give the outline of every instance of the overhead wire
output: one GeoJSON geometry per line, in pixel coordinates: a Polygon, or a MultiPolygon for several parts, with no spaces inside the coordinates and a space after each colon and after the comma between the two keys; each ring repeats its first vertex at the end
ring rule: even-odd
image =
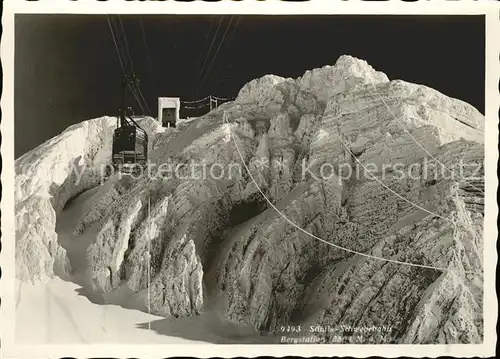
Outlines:
{"type": "MultiPolygon", "coordinates": [[[[210,35],[211,31],[215,21],[215,15],[212,15],[211,17],[210,24],[207,31],[205,35],[205,40],[203,46],[201,46],[200,55],[200,64],[201,64],[205,55],[205,59],[204,62],[206,62],[206,57],[205,53],[210,35]]],[[[201,76],[202,70],[202,68],[200,68],[200,72],[197,77],[201,76]]]]}
{"type": "Polygon", "coordinates": [[[208,104],[204,104],[206,105],[198,106],[184,106],[184,109],[196,109],[205,108],[209,106],[208,104]]]}
{"type": "MultiPolygon", "coordinates": [[[[127,39],[126,32],[121,19],[120,15],[118,15],[118,18],[122,32],[123,38],[125,45],[126,54],[128,58],[131,72],[135,79],[136,77],[135,71],[133,66],[133,62],[130,50],[129,44],[127,39]]],[[[149,114],[149,115],[153,115],[146,100],[145,99],[140,87],[137,83],[136,81],[133,82],[133,87],[137,92],[139,97],[143,103],[149,114]]],[[[141,110],[145,113],[143,106],[141,106],[141,110]]]]}
{"type": "Polygon", "coordinates": [[[208,69],[198,88],[197,93],[197,95],[202,88],[204,84],[210,73],[210,71],[216,59],[220,49],[222,46],[227,35],[229,29],[234,19],[234,16],[232,16],[230,21],[226,28],[225,32],[223,36],[215,53],[214,57],[213,57],[208,69]]]}
{"type": "Polygon", "coordinates": [[[236,20],[234,24],[233,29],[228,36],[226,43],[230,43],[237,31],[238,25],[240,24],[241,20],[241,16],[236,16],[236,20]]]}
{"type": "MultiPolygon", "coordinates": [[[[235,16],[236,21],[235,21],[233,26],[232,31],[229,32],[228,35],[225,46],[227,47],[230,43],[237,31],[238,25],[240,24],[242,17],[240,16],[235,16]]],[[[225,80],[223,78],[223,80],[221,82],[225,80]]],[[[226,100],[225,98],[224,100],[226,100]]]]}
{"type": "Polygon", "coordinates": [[[190,101],[181,101],[184,103],[197,103],[202,102],[210,98],[210,96],[207,96],[203,98],[198,100],[190,101]]]}
{"type": "Polygon", "coordinates": [[[207,62],[209,58],[214,44],[217,38],[217,35],[219,31],[220,27],[222,23],[223,17],[221,16],[215,33],[212,39],[209,49],[207,53],[204,61],[199,73],[199,77],[200,76],[202,75],[205,68],[207,62]]]}
{"type": "MultiPolygon", "coordinates": [[[[124,76],[127,77],[128,71],[136,78],[134,66],[129,44],[123,22],[120,16],[117,17],[119,25],[115,21],[113,22],[108,15],[106,15],[108,24],[113,40],[118,57],[124,76]],[[119,36],[120,30],[122,37],[119,36]]],[[[190,101],[182,101],[183,104],[189,104],[183,108],[190,109],[197,109],[210,106],[209,102],[204,104],[202,103],[207,100],[228,101],[235,98],[222,97],[210,95],[201,99],[190,101]]],[[[151,115],[151,111],[138,84],[135,81],[130,87],[131,92],[142,111],[145,112],[146,108],[151,115]]],[[[231,19],[218,46],[214,56],[210,62],[207,72],[200,86],[202,86],[208,75],[227,35],[233,21],[235,17],[231,17],[231,19]]],[[[139,22],[143,41],[146,53],[148,64],[148,68],[151,75],[152,70],[152,64],[143,23],[141,17],[139,22]]],[[[215,42],[222,23],[221,17],[216,32],[211,42],[211,45],[203,66],[202,72],[210,56],[211,51],[215,42]]],[[[214,17],[211,22],[210,29],[213,27],[214,17]]],[[[240,20],[238,17],[234,29],[240,20]]]]}
{"type": "Polygon", "coordinates": [[[126,72],[125,77],[127,78],[129,73],[131,74],[134,80],[132,83],[129,83],[129,88],[132,94],[136,100],[142,112],[142,113],[146,113],[146,107],[150,114],[149,108],[146,101],[145,101],[141,91],[136,82],[137,78],[134,69],[133,62],[128,43],[125,31],[120,15],[117,16],[119,24],[115,24],[115,32],[123,35],[121,36],[116,35],[121,45],[120,49],[124,49],[122,53],[125,59],[125,64],[126,72]]]}
{"type": "Polygon", "coordinates": [[[129,46],[126,35],[125,29],[120,15],[118,15],[118,19],[121,29],[125,46],[126,55],[128,60],[129,60],[130,68],[132,74],[135,74],[131,55],[129,46]]]}
{"type": "Polygon", "coordinates": [[[228,101],[234,100],[235,98],[236,97],[227,98],[229,97],[224,98],[215,96],[212,95],[211,97],[218,100],[225,101],[227,100],[228,101]]]}
{"type": "Polygon", "coordinates": [[[226,102],[231,101],[235,99],[234,97],[230,98],[226,97],[220,97],[212,95],[210,95],[201,99],[192,101],[181,101],[183,108],[192,110],[195,109],[199,109],[209,107],[212,100],[216,100],[216,106],[217,108],[219,104],[226,102]],[[211,100],[208,103],[207,100],[211,100]]]}
{"type": "Polygon", "coordinates": [[[150,116],[152,116],[152,113],[147,102],[144,97],[142,92],[139,86],[140,85],[135,82],[133,83],[138,91],[139,95],[143,102],[146,107],[147,110],[150,116]]]}
{"type": "Polygon", "coordinates": [[[228,41],[229,42],[231,41],[235,34],[237,30],[239,24],[241,20],[241,16],[236,16],[236,21],[233,27],[233,30],[229,36],[228,41]]]}
{"type": "MultiPolygon", "coordinates": [[[[148,66],[149,76],[156,86],[155,86],[157,91],[158,90],[158,86],[157,78],[153,76],[153,68],[150,54],[149,47],[147,43],[146,33],[143,25],[142,16],[141,16],[139,21],[142,35],[143,42],[144,44],[145,50],[148,66]]],[[[150,113],[151,115],[151,110],[150,113]]]]}
{"type": "MultiPolygon", "coordinates": [[[[118,44],[117,37],[113,29],[113,27],[110,19],[108,15],[106,15],[107,20],[108,24],[112,37],[118,57],[121,68],[124,76],[127,77],[127,69],[126,65],[123,60],[121,51],[118,44]]],[[[131,87],[132,96],[133,95],[142,111],[144,111],[144,110],[135,92],[131,87]]]]}
{"type": "Polygon", "coordinates": [[[207,44],[209,35],[214,23],[215,15],[212,15],[210,23],[205,39],[205,47],[206,45],[207,44]]]}
{"type": "Polygon", "coordinates": [[[141,16],[139,21],[142,35],[142,37],[145,49],[148,66],[149,73],[152,77],[152,63],[148,45],[147,42],[144,26],[143,25],[142,16],[141,16]]]}
{"type": "Polygon", "coordinates": [[[110,19],[108,15],[106,15],[107,20],[110,31],[118,56],[119,61],[124,75],[126,74],[126,72],[124,64],[121,57],[119,49],[117,44],[117,40],[113,31],[110,19]]]}
{"type": "MultiPolygon", "coordinates": [[[[118,27],[116,24],[113,25],[107,14],[108,24],[113,38],[116,50],[119,58],[123,73],[124,77],[127,78],[128,76],[128,70],[129,68],[127,59],[125,54],[122,53],[120,43],[119,45],[120,40],[116,34],[116,32],[119,32],[118,27]],[[113,30],[113,26],[116,28],[113,30]]],[[[141,111],[145,112],[140,100],[137,95],[133,88],[129,86],[130,90],[141,110],[141,111]]]]}

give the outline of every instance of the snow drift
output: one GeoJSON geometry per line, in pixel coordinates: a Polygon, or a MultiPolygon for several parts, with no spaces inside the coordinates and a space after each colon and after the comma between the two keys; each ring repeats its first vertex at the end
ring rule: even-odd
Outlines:
{"type": "Polygon", "coordinates": [[[477,343],[482,341],[482,293],[483,143],[484,117],[471,106],[427,87],[398,80],[391,81],[364,61],[344,55],[334,65],[313,70],[296,79],[268,75],[245,84],[234,102],[226,103],[206,115],[174,129],[162,129],[154,119],[144,118],[141,122],[150,136],[150,170],[139,178],[125,178],[115,174],[103,180],[101,168],[110,162],[111,138],[116,119],[107,117],[91,120],[73,126],[16,161],[16,277],[38,283],[56,275],[70,280],[78,273],[81,286],[94,293],[110,294],[126,289],[146,302],[145,292],[149,289],[152,313],[166,317],[184,317],[202,314],[210,298],[224,296],[226,305],[225,316],[230,322],[249,326],[262,333],[278,333],[281,326],[292,323],[337,328],[331,331],[309,331],[319,342],[376,343],[477,343]],[[70,242],[90,238],[81,261],[69,258],[58,237],[56,226],[68,201],[91,188],[84,208],[71,229],[70,242]],[[373,256],[428,266],[428,269],[370,258],[324,244],[296,227],[336,245],[373,256]],[[191,167],[189,162],[219,169],[218,175],[206,175],[202,166],[191,167]],[[466,161],[467,167],[459,176],[439,175],[458,168],[466,161]],[[167,162],[176,174],[166,179],[160,167],[167,162]],[[357,335],[356,328],[385,328],[357,335]],[[401,178],[394,167],[414,175],[401,178]],[[372,170],[367,175],[355,176],[369,166],[372,170]],[[317,176],[325,168],[331,169],[328,176],[317,176]],[[269,206],[260,189],[279,211],[269,206]]]}

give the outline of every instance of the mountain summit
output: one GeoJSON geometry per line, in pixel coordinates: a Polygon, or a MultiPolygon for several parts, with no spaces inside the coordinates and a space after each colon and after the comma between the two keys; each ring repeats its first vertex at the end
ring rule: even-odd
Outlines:
{"type": "Polygon", "coordinates": [[[79,284],[89,294],[113,298],[113,293],[125,292],[156,315],[182,317],[200,314],[214,301],[224,303],[225,317],[233,323],[249,326],[262,333],[280,333],[285,326],[299,327],[322,343],[481,343],[483,334],[482,292],[484,116],[468,104],[422,85],[389,79],[362,60],[342,55],[334,65],[308,71],[296,79],[267,75],[245,84],[236,98],[203,116],[165,130],[155,119],[146,117],[139,122],[149,135],[149,168],[139,176],[126,176],[105,170],[111,159],[111,141],[117,118],[103,117],[76,124],[16,160],[16,269],[19,280],[44,283],[55,275],[79,284]]]}

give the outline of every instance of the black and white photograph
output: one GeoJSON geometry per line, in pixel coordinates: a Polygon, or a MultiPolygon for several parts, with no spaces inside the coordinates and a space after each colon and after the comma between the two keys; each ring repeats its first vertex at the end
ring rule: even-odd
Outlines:
{"type": "MultiPolygon", "coordinates": [[[[488,12],[425,14],[225,14],[123,13],[117,5],[116,12],[88,13],[12,13],[12,82],[3,84],[12,94],[2,101],[2,180],[5,196],[2,201],[2,273],[11,277],[9,289],[2,285],[2,297],[11,296],[13,325],[2,322],[16,346],[126,345],[209,344],[251,345],[260,348],[341,345],[346,348],[355,344],[370,354],[382,345],[422,345],[421,356],[433,345],[465,344],[463,354],[493,348],[496,338],[487,301],[493,300],[496,252],[496,181],[496,151],[498,111],[488,113],[488,82],[498,83],[498,73],[488,73],[488,49],[488,12]],[[8,99],[13,112],[3,112],[8,99]],[[6,256],[13,264],[7,274],[6,256]],[[10,162],[12,177],[5,172],[10,162]]],[[[242,351],[231,345],[237,357],[242,351]]]]}

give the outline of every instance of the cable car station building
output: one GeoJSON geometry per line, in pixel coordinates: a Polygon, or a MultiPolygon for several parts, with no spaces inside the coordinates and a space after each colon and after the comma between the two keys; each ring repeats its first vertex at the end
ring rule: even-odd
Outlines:
{"type": "Polygon", "coordinates": [[[158,120],[162,125],[164,127],[175,127],[179,119],[180,105],[180,98],[170,97],[159,97],[158,100],[158,120]]]}

